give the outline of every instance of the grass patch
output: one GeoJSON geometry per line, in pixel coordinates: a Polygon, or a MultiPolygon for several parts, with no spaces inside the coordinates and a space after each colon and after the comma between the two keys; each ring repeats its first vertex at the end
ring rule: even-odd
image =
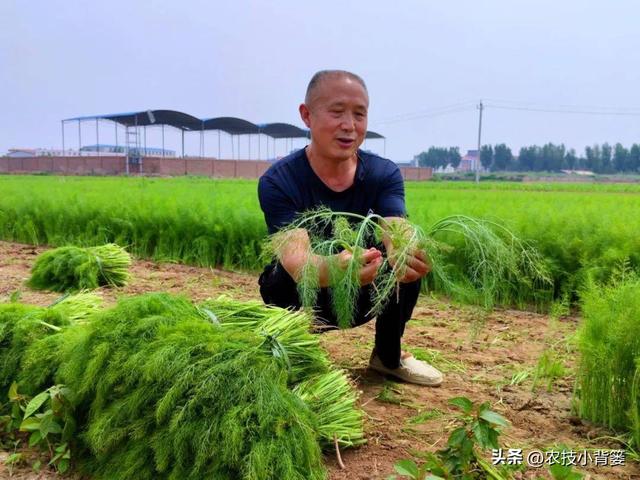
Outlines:
{"type": "Polygon", "coordinates": [[[418,425],[423,424],[429,421],[440,417],[444,415],[442,411],[436,408],[436,409],[427,410],[419,413],[418,414],[407,419],[406,423],[410,425],[418,425]]]}
{"type": "Polygon", "coordinates": [[[535,390],[540,382],[546,382],[546,389],[550,392],[555,381],[566,376],[568,373],[563,360],[553,349],[546,349],[539,359],[533,374],[533,381],[532,390],[535,390]]]}
{"type": "Polygon", "coordinates": [[[381,390],[376,396],[376,400],[383,403],[387,403],[397,405],[403,405],[403,400],[402,396],[403,392],[402,390],[398,385],[398,384],[387,381],[385,381],[381,390]]]}
{"type": "Polygon", "coordinates": [[[577,388],[578,412],[582,417],[621,432],[630,432],[636,450],[640,445],[640,321],[640,278],[623,269],[615,282],[607,286],[593,284],[583,292],[583,321],[578,333],[577,340],[580,358],[577,374],[577,388]]]}
{"type": "Polygon", "coordinates": [[[418,347],[405,347],[416,359],[424,361],[444,372],[448,372],[465,373],[467,370],[463,362],[456,360],[452,360],[443,355],[440,351],[433,349],[418,347]]]}

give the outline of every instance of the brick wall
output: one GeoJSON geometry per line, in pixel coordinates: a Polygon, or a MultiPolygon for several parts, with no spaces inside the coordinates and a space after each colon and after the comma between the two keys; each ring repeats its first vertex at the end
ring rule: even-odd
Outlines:
{"type": "MultiPolygon", "coordinates": [[[[178,158],[144,157],[142,161],[142,168],[136,165],[130,165],[130,174],[136,174],[170,176],[195,175],[223,178],[259,178],[268,168],[271,164],[266,161],[250,160],[220,160],[208,158],[178,158]]],[[[125,174],[126,168],[124,156],[86,156],[84,157],[30,157],[18,158],[0,157],[0,173],[51,173],[67,175],[120,175],[125,174]]],[[[400,167],[401,173],[406,180],[428,180],[432,175],[432,168],[400,167]]]]}
{"type": "Polygon", "coordinates": [[[405,180],[412,180],[421,181],[428,180],[433,176],[433,172],[431,167],[400,167],[401,172],[405,180]]]}

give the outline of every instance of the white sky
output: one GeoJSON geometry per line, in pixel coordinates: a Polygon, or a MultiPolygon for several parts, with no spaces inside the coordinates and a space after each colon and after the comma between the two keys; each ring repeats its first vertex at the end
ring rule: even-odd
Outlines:
{"type": "MultiPolygon", "coordinates": [[[[497,99],[548,107],[567,105],[640,110],[640,2],[631,0],[441,1],[258,1],[146,1],[2,0],[0,12],[0,153],[11,147],[61,147],[60,119],[76,116],[153,109],[176,109],[199,117],[238,116],[258,123],[282,121],[302,126],[297,109],[311,74],[322,68],[344,68],[360,74],[368,84],[371,101],[369,128],[387,136],[386,156],[396,161],[405,161],[432,145],[474,148],[477,141],[477,111],[473,108],[448,115],[389,122],[406,114],[478,99],[497,99]]],[[[515,150],[524,145],[561,142],[582,152],[585,144],[640,142],[640,116],[559,114],[491,109],[491,100],[486,101],[482,143],[505,142],[515,150]]],[[[101,124],[101,143],[113,143],[113,125],[101,124]]],[[[83,144],[95,143],[95,125],[83,126],[83,144]]],[[[66,128],[67,146],[77,147],[77,125],[66,128]]],[[[205,152],[217,156],[217,136],[207,136],[205,152]]],[[[187,140],[187,153],[198,153],[199,140],[195,135],[187,140]]],[[[177,149],[179,134],[167,131],[167,145],[177,149]]],[[[160,146],[157,131],[149,133],[149,146],[160,146]]],[[[382,154],[382,141],[368,142],[367,147],[382,154]]],[[[240,144],[244,159],[248,153],[245,139],[240,144]]],[[[257,142],[253,139],[252,158],[257,156],[257,142]]],[[[279,141],[278,154],[284,154],[285,144],[279,141]]],[[[223,137],[224,148],[228,147],[230,139],[223,137]]]]}

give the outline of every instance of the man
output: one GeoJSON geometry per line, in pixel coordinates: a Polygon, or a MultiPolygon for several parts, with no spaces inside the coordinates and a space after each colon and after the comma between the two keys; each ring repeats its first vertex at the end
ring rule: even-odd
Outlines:
{"type": "MultiPolygon", "coordinates": [[[[369,99],[365,82],[353,73],[337,70],[317,72],[309,82],[304,103],[299,106],[300,116],[311,132],[311,142],[307,147],[291,154],[272,165],[260,179],[258,191],[261,205],[270,234],[290,223],[297,214],[322,205],[334,210],[366,215],[371,211],[393,221],[403,221],[405,211],[403,179],[398,168],[393,162],[359,150],[366,134],[369,99]]],[[[370,368],[415,384],[438,386],[442,381],[442,373],[401,350],[401,339],[418,297],[421,279],[430,269],[424,252],[413,252],[400,283],[399,291],[376,319],[375,346],[371,356],[370,368]]],[[[316,306],[316,318],[319,323],[336,325],[336,320],[330,306],[330,285],[327,258],[308,253],[309,237],[305,229],[292,230],[279,255],[281,260],[266,267],[259,280],[261,293],[265,303],[285,307],[300,308],[301,304],[296,287],[303,266],[310,260],[316,265],[321,289],[316,306]]],[[[363,313],[369,311],[371,286],[382,263],[383,251],[373,246],[364,252],[359,273],[361,287],[355,324],[360,325],[370,320],[363,313]]],[[[391,243],[384,240],[384,251],[391,258],[391,243]]],[[[344,251],[337,255],[347,261],[351,253],[344,251]]]]}

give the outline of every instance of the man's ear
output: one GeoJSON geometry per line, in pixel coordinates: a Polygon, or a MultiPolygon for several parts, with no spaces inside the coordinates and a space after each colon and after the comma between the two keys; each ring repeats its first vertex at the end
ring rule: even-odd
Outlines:
{"type": "Polygon", "coordinates": [[[308,128],[310,128],[310,111],[307,105],[303,103],[299,105],[299,112],[302,120],[307,127],[308,128]]]}

